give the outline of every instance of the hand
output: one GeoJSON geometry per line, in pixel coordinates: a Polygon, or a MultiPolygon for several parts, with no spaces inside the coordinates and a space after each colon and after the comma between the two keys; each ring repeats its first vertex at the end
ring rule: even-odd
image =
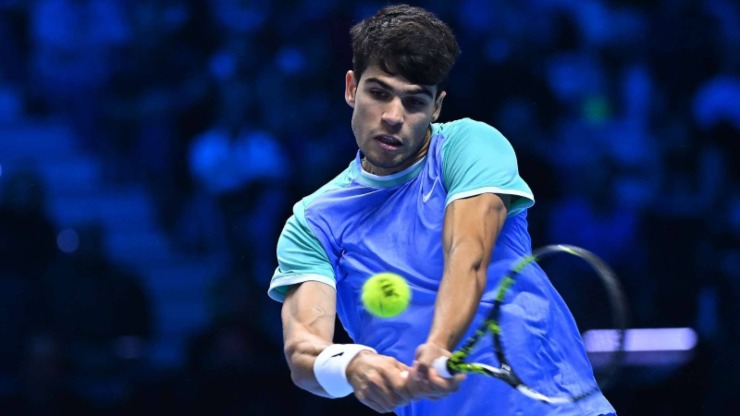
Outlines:
{"type": "Polygon", "coordinates": [[[426,343],[419,346],[416,351],[415,360],[408,376],[408,388],[414,400],[425,398],[435,400],[445,397],[451,393],[458,391],[460,384],[466,377],[464,374],[458,374],[449,379],[439,375],[432,365],[433,361],[439,357],[452,355],[449,351],[441,347],[431,343],[426,343]]]}
{"type": "Polygon", "coordinates": [[[354,389],[354,394],[361,403],[380,413],[391,413],[395,408],[408,404],[412,399],[406,384],[409,367],[391,357],[378,354],[368,351],[362,351],[350,361],[346,371],[348,380],[354,389]]]}

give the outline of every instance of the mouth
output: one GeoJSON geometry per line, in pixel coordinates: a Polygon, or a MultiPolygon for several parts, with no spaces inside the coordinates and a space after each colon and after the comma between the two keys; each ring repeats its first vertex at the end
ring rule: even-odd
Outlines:
{"type": "Polygon", "coordinates": [[[401,140],[389,135],[379,135],[374,137],[374,139],[379,145],[382,149],[389,150],[396,150],[402,146],[401,140]]]}

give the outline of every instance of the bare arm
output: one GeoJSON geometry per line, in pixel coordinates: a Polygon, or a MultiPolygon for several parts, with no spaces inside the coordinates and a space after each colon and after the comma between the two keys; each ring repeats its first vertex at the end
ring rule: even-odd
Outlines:
{"type": "Polygon", "coordinates": [[[336,293],[334,289],[323,283],[308,281],[290,289],[284,301],[281,314],[283,326],[284,344],[284,351],[291,373],[291,378],[297,386],[314,394],[324,397],[329,397],[317,381],[313,371],[313,366],[317,356],[328,346],[332,344],[335,326],[336,308],[336,293]]]}
{"type": "Polygon", "coordinates": [[[438,357],[448,355],[461,339],[475,315],[487,281],[487,271],[494,245],[506,219],[510,199],[509,196],[486,193],[473,197],[455,201],[446,209],[443,235],[443,245],[445,266],[435,305],[434,319],[426,342],[418,347],[416,352],[415,363],[410,374],[410,389],[415,397],[441,398],[457,389],[464,376],[458,375],[452,380],[441,378],[432,368],[432,362],[438,357]]]}
{"type": "MultiPolygon", "coordinates": [[[[332,397],[321,387],[314,373],[314,363],[323,350],[332,344],[336,314],[336,293],[334,289],[322,283],[309,281],[290,289],[283,304],[282,313],[285,355],[290,369],[293,382],[301,388],[322,397],[332,397]]],[[[393,358],[365,350],[359,353],[351,360],[346,370],[347,378],[352,386],[358,400],[377,412],[386,413],[409,402],[411,398],[405,387],[405,379],[401,374],[409,368],[393,358]]]]}
{"type": "Polygon", "coordinates": [[[486,286],[488,266],[495,243],[505,221],[509,202],[509,196],[486,193],[470,198],[454,201],[446,210],[443,237],[443,247],[445,258],[445,269],[435,305],[435,313],[432,327],[427,341],[450,351],[455,347],[470,324],[478,308],[482,294],[486,286]]]}

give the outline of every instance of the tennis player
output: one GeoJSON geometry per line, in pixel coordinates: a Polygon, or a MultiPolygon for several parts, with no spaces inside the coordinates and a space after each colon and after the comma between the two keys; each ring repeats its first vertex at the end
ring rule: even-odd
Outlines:
{"type": "MultiPolygon", "coordinates": [[[[531,190],[518,173],[515,154],[509,142],[493,127],[469,118],[437,124],[444,100],[447,77],[459,54],[458,43],[448,26],[424,9],[403,5],[386,6],[351,29],[354,68],[346,73],[345,100],[353,110],[351,125],[359,150],[347,168],[331,181],[296,204],[281,233],[277,247],[278,266],[269,285],[269,297],[283,302],[282,315],[286,358],[296,385],[317,395],[333,398],[354,394],[360,402],[381,413],[395,412],[399,415],[606,415],[615,411],[601,393],[571,406],[554,407],[526,397],[499,380],[476,376],[443,378],[431,367],[434,359],[449,355],[489,312],[496,283],[514,261],[532,252],[526,216],[534,201],[531,190]],[[369,276],[385,270],[405,275],[414,294],[407,310],[395,318],[376,318],[360,305],[360,287],[369,276]],[[355,344],[333,344],[336,314],[355,344]]],[[[509,350],[522,359],[516,370],[535,388],[547,394],[577,390],[594,383],[592,370],[570,312],[543,275],[520,276],[515,300],[502,312],[517,323],[507,336],[509,350]]],[[[470,360],[494,359],[490,342],[473,352],[470,360]]]]}

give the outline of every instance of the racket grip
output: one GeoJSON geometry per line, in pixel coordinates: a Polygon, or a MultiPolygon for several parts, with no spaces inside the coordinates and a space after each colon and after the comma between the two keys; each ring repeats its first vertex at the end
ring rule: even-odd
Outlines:
{"type": "Polygon", "coordinates": [[[432,366],[437,372],[441,377],[448,378],[452,378],[453,376],[449,369],[447,365],[449,358],[444,356],[438,358],[433,361],[432,366]]]}

